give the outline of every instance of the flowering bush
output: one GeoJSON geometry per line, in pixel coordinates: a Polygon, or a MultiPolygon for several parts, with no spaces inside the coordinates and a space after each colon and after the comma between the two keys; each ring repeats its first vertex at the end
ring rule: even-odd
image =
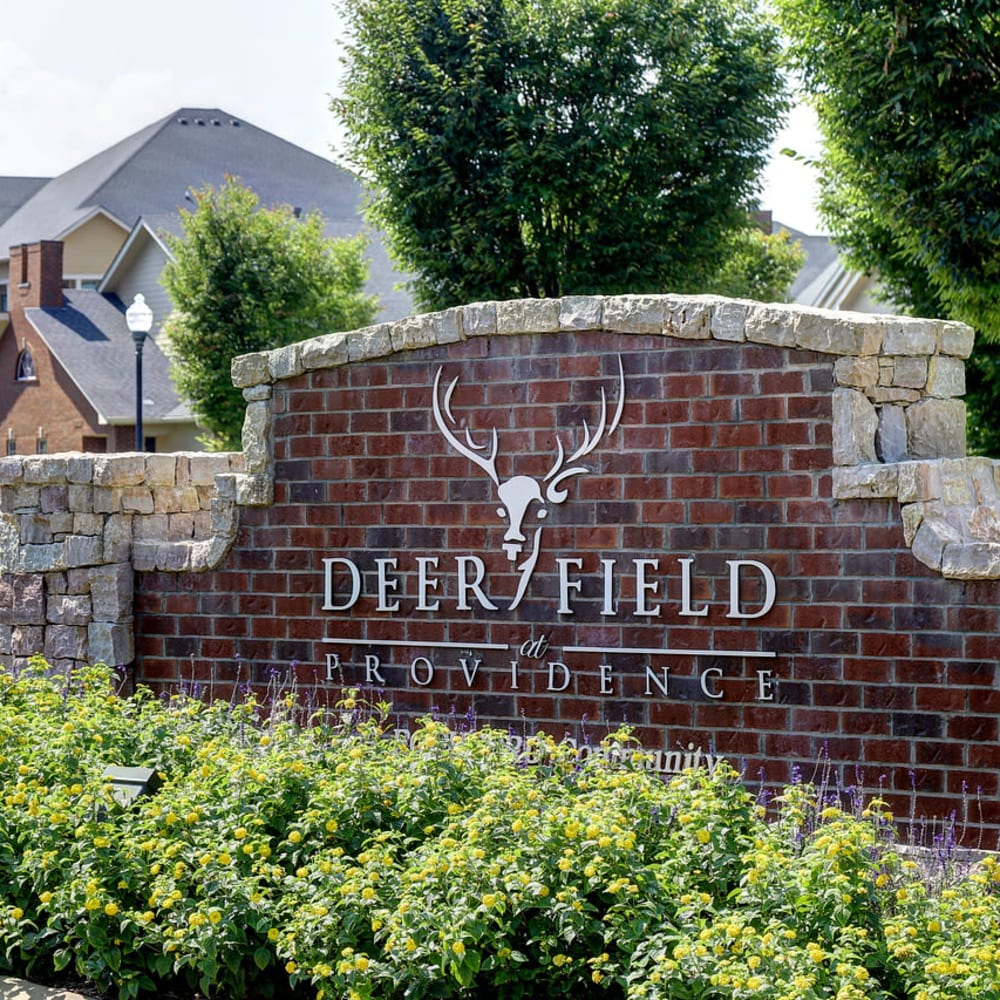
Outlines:
{"type": "Polygon", "coordinates": [[[459,732],[429,717],[407,741],[389,730],[386,704],[366,704],[349,691],[335,716],[319,715],[300,725],[295,699],[281,696],[263,712],[253,700],[209,705],[182,695],[161,702],[142,692],[129,699],[114,694],[112,670],[96,666],[63,679],[38,660],[18,677],[0,671],[0,971],[47,980],[69,971],[124,999],[169,990],[228,998],[614,997],[641,1000],[673,998],[951,998],[1000,997],[1000,867],[989,858],[961,882],[930,886],[894,846],[892,816],[878,799],[849,809],[803,785],[789,786],[768,816],[725,763],[661,781],[625,730],[608,737],[609,754],[581,758],[570,748],[539,735],[520,752],[496,729],[459,732]],[[154,767],[164,784],[130,806],[117,802],[105,771],[110,763],[154,767]]]}

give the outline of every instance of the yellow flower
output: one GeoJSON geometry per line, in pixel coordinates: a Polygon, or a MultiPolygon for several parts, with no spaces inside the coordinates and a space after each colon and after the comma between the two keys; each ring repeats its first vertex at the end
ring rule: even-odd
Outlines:
{"type": "Polygon", "coordinates": [[[490,908],[494,906],[496,902],[496,898],[495,894],[489,893],[482,896],[482,903],[485,907],[490,908]]]}
{"type": "Polygon", "coordinates": [[[705,828],[698,830],[697,834],[697,838],[700,843],[704,844],[708,843],[711,838],[711,833],[705,828]]]}
{"type": "Polygon", "coordinates": [[[456,941],[452,944],[451,949],[456,956],[460,957],[464,955],[466,951],[464,943],[460,941],[456,941]]]}
{"type": "Polygon", "coordinates": [[[364,972],[368,969],[370,964],[369,960],[366,956],[360,955],[355,958],[354,963],[355,968],[359,971],[364,972]]]}
{"type": "Polygon", "coordinates": [[[108,917],[112,917],[116,916],[119,911],[118,905],[113,902],[108,902],[104,907],[104,912],[108,917]]]}
{"type": "Polygon", "coordinates": [[[288,839],[291,843],[296,844],[300,843],[302,839],[302,836],[300,832],[296,830],[292,830],[288,835],[288,839]]]}
{"type": "Polygon", "coordinates": [[[290,975],[296,972],[298,967],[296,961],[288,961],[285,966],[285,971],[290,975]]]}
{"type": "Polygon", "coordinates": [[[14,907],[11,911],[11,917],[15,920],[20,920],[24,915],[24,911],[19,907],[14,907]]]}

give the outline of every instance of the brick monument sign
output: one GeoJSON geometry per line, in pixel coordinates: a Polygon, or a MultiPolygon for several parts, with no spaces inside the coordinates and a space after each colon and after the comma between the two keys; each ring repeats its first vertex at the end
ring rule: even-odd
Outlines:
{"type": "Polygon", "coordinates": [[[15,663],[39,650],[58,666],[92,658],[131,665],[137,681],[165,691],[192,684],[209,697],[231,697],[237,687],[293,682],[309,706],[333,705],[345,686],[383,691],[401,729],[428,712],[507,727],[515,739],[540,728],[590,751],[608,731],[628,723],[660,772],[726,758],[752,779],[779,782],[823,768],[835,784],[884,790],[904,818],[956,816],[970,829],[1000,830],[1000,462],[964,457],[964,366],[973,332],[957,323],[835,313],[704,297],[626,296],[478,304],[236,359],[232,374],[248,402],[242,454],[41,456],[0,459],[1,652],[15,663]]]}

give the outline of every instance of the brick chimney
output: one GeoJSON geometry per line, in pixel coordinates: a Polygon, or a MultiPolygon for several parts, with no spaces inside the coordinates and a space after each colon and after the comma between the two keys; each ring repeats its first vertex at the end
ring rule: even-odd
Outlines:
{"type": "Polygon", "coordinates": [[[40,241],[32,244],[23,244],[10,248],[10,263],[8,293],[8,307],[10,311],[39,307],[46,308],[60,308],[63,304],[63,245],[61,241],[40,241]]]}

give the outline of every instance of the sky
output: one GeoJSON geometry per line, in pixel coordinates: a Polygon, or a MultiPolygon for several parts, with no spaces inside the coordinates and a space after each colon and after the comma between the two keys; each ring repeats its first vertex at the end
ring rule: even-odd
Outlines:
{"type": "MultiPolygon", "coordinates": [[[[65,0],[24,0],[6,5],[0,25],[0,93],[4,98],[3,123],[0,129],[0,175],[53,177],[128,135],[182,107],[220,108],[320,155],[335,157],[344,137],[327,105],[339,82],[338,41],[344,34],[332,0],[243,0],[236,4],[219,0],[93,0],[86,4],[67,4],[65,0]]],[[[761,197],[761,207],[773,210],[775,220],[810,235],[822,231],[814,209],[813,169],[778,153],[785,146],[809,157],[819,151],[815,123],[810,111],[798,107],[775,142],[761,197]]]]}

